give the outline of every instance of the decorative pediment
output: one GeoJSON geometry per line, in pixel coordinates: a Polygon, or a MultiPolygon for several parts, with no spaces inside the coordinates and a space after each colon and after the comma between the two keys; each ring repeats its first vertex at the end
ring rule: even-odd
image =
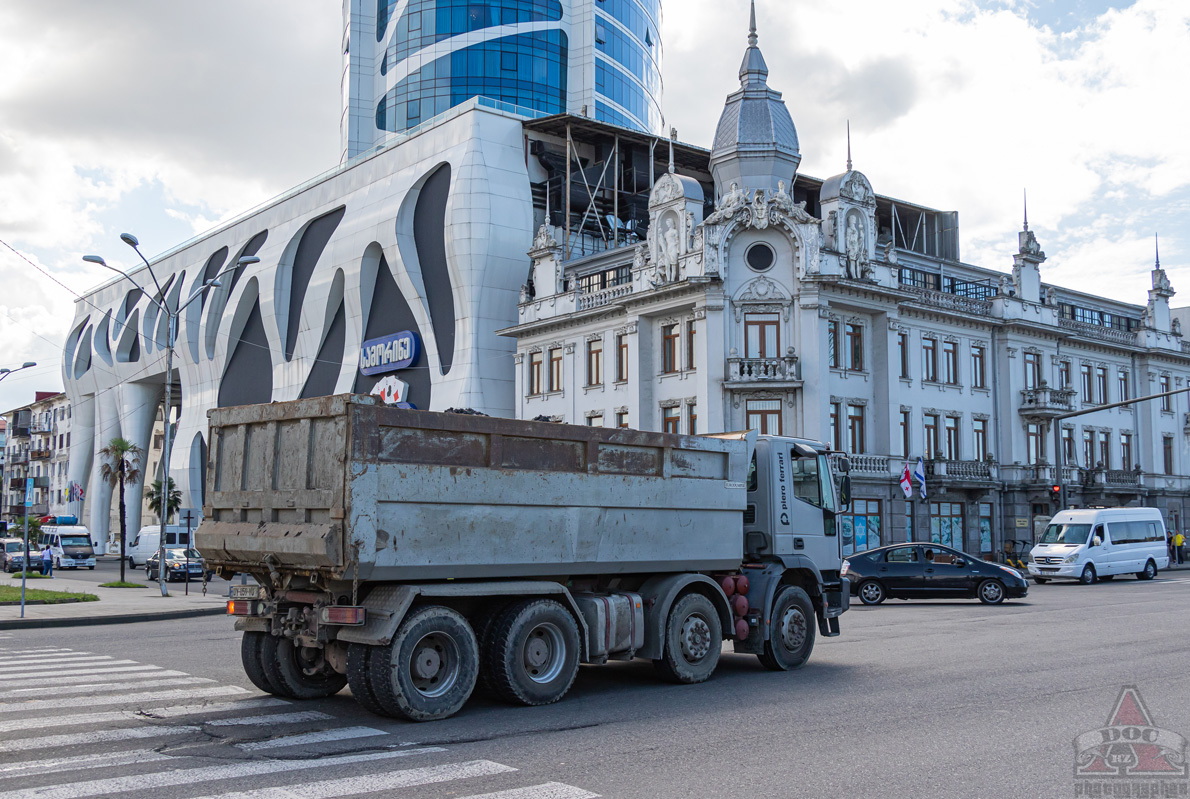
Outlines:
{"type": "Polygon", "coordinates": [[[734,299],[736,303],[781,303],[789,301],[789,296],[780,285],[763,275],[754,279],[745,285],[742,290],[734,299]]]}

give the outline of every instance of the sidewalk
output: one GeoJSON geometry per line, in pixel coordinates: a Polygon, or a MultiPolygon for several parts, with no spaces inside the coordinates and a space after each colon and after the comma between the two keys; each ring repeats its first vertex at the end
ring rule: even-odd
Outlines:
{"type": "Polygon", "coordinates": [[[168,584],[170,597],[162,597],[157,584],[148,584],[143,588],[104,588],[74,580],[56,579],[29,581],[28,587],[75,593],[91,593],[99,597],[99,601],[26,605],[24,619],[20,618],[20,605],[0,605],[0,630],[78,626],[164,620],[226,613],[226,583],[210,587],[204,598],[200,581],[191,583],[189,596],[185,595],[185,583],[168,584]]]}

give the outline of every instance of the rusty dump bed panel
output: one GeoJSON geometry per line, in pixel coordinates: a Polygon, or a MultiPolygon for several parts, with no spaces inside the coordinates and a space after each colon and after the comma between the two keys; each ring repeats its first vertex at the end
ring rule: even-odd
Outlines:
{"type": "Polygon", "coordinates": [[[339,579],[408,580],[666,572],[734,568],[742,559],[742,515],[751,447],[747,441],[671,435],[397,409],[365,396],[342,396],[212,410],[205,516],[195,541],[209,563],[237,567],[259,566],[266,557],[280,569],[317,570],[339,579]]]}

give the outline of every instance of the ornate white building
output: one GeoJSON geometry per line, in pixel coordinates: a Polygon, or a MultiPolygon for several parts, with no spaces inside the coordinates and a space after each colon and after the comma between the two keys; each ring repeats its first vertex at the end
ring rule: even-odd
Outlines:
{"type": "Polygon", "coordinates": [[[856,502],[841,525],[847,549],[927,537],[977,553],[999,553],[1008,541],[1026,541],[1055,508],[1052,487],[1061,482],[1071,505],[1139,503],[1163,508],[1169,527],[1183,529],[1190,478],[1190,418],[1186,395],[1081,416],[1060,423],[1065,466],[1059,477],[1053,464],[1053,420],[1058,414],[1190,386],[1190,352],[1168,303],[1174,292],[1158,264],[1146,306],[1129,305],[1044,283],[1044,253],[1026,221],[1008,272],[964,263],[960,258],[957,215],[877,195],[865,175],[851,168],[825,181],[797,174],[800,156],[798,136],[780,94],[769,87],[754,21],[737,91],[728,97],[710,152],[670,142],[670,168],[655,181],[647,203],[647,235],[639,245],[613,234],[606,248],[576,248],[573,216],[539,213],[529,282],[522,290],[517,323],[503,332],[516,340],[516,401],[518,417],[686,433],[705,433],[748,428],[820,439],[851,455],[856,502]],[[928,498],[907,503],[897,481],[906,462],[926,461],[928,498]]]}

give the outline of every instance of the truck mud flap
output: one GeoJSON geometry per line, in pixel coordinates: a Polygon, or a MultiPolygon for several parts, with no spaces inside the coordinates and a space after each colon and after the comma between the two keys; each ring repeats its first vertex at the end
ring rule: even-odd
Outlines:
{"type": "Polygon", "coordinates": [[[341,540],[341,525],[337,523],[308,523],[261,522],[257,523],[204,521],[195,533],[195,545],[211,562],[249,565],[261,564],[266,555],[273,555],[288,568],[300,569],[335,570],[342,566],[341,540]]]}
{"type": "Polygon", "coordinates": [[[819,613],[819,623],[820,633],[825,637],[834,637],[840,635],[840,624],[839,617],[849,609],[850,593],[849,579],[843,578],[841,586],[827,586],[824,595],[826,601],[823,611],[819,613]]]}

